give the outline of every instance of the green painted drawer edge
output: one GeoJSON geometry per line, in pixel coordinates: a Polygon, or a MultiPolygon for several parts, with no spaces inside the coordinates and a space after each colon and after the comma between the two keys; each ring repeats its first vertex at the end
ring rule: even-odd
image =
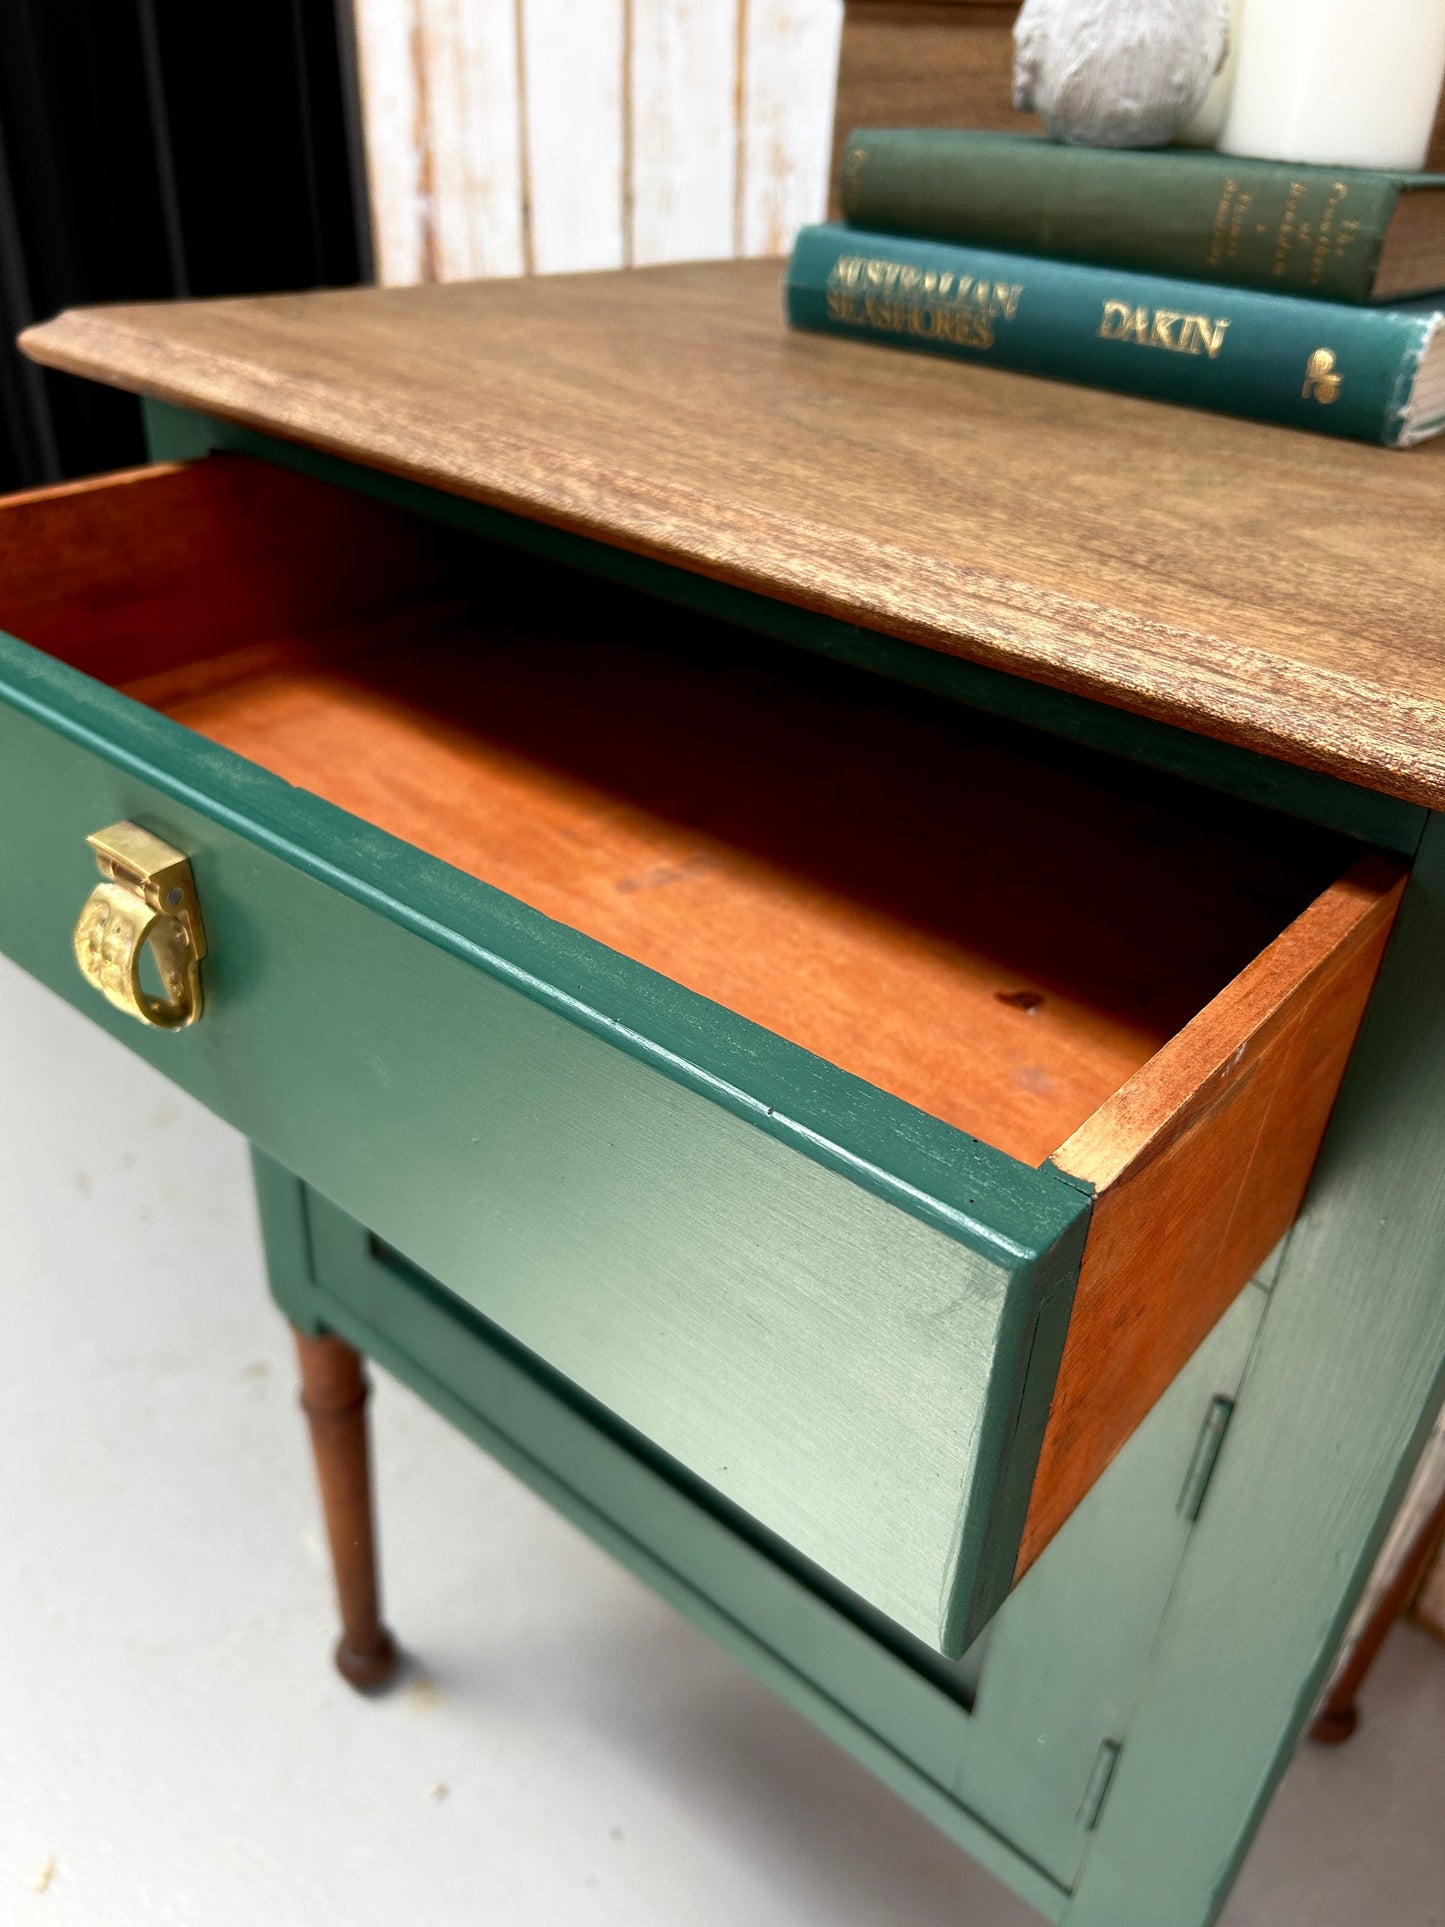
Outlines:
{"type": "Polygon", "coordinates": [[[639,590],[722,621],[859,666],[939,695],[1271,807],[1408,856],[1417,849],[1428,813],[1422,807],[1158,721],[795,606],[647,557],[281,439],[147,398],[144,403],[149,445],[155,460],[187,460],[219,449],[252,455],[639,590]]]}
{"type": "MultiPolygon", "coordinates": [[[[1036,1171],[779,1037],[199,736],[193,732],[0,631],[0,708],[7,706],[129,775],[559,1014],[984,1254],[1032,1255],[1051,1246],[1080,1213],[1078,1192],[1046,1167],[1036,1171]],[[987,1194],[987,1220],[978,1212],[979,1195],[987,1194]]],[[[95,877],[83,842],[77,844],[72,886],[75,915],[95,877]]],[[[109,1015],[65,975],[66,993],[101,1022],[109,1015]]],[[[139,1049],[132,1024],[121,1018],[116,1034],[139,1049]]],[[[12,773],[17,808],[25,804],[24,780],[12,773]]],[[[22,877],[16,887],[29,896],[36,880],[22,877]]]]}
{"type": "MultiPolygon", "coordinates": [[[[960,1729],[970,1721],[965,1707],[766,1558],[475,1334],[463,1306],[446,1304],[447,1294],[393,1282],[379,1294],[367,1286],[364,1263],[286,1265],[286,1257],[308,1252],[313,1232],[303,1187],[272,1159],[257,1154],[253,1165],[274,1295],[285,1314],[304,1330],[334,1330],[380,1364],[623,1564],[767,1685],[1050,1920],[1059,1920],[1068,1896],[1061,1886],[946,1791],[960,1729]],[[850,1703],[846,1708],[552,1469],[585,1453],[590,1489],[603,1494],[617,1484],[643,1491],[661,1537],[687,1544],[699,1569],[726,1562],[749,1589],[768,1595],[770,1619],[788,1622],[821,1669],[847,1674],[850,1703]],[[504,1430],[508,1421],[523,1437],[547,1440],[549,1465],[504,1430]],[[316,1268],[337,1275],[340,1297],[315,1280],[316,1268]],[[406,1341],[397,1338],[397,1306],[406,1309],[406,1341]]],[[[319,1227],[318,1242],[345,1237],[344,1224],[319,1227]]]]}

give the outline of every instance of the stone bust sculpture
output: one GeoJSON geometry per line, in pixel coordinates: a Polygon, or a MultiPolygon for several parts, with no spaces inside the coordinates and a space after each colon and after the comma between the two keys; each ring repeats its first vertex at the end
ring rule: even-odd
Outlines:
{"type": "Polygon", "coordinates": [[[1098,146],[1145,147],[1168,143],[1187,125],[1200,106],[1228,51],[1229,0],[1025,0],[1015,27],[1014,105],[1037,111],[1055,140],[1098,146]]]}

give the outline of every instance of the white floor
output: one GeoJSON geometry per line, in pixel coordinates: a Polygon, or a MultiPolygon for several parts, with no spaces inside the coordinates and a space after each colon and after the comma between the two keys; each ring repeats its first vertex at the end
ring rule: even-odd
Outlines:
{"type": "MultiPolygon", "coordinates": [[[[411,1397],[383,1382],[375,1405],[389,1617],[419,1660],[398,1692],[375,1704],[355,1699],[328,1669],[329,1595],[284,1330],[265,1297],[241,1143],[46,993],[0,962],[0,1920],[7,1927],[471,1927],[744,1927],[1029,1927],[1035,1916],[411,1397]]],[[[1337,1753],[1306,1748],[1291,1770],[1226,1917],[1231,1927],[1441,1927],[1445,1920],[1445,1649],[1408,1627],[1395,1633],[1370,1684],[1360,1735],[1337,1753]]]]}

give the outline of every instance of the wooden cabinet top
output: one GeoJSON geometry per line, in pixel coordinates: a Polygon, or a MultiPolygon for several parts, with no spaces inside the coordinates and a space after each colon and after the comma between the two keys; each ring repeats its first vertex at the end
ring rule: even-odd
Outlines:
{"type": "Polygon", "coordinates": [[[735,261],[561,277],[70,311],[22,337],[35,360],[301,442],[775,597],[1417,801],[1445,808],[1445,441],[1398,453],[859,343],[788,332],[782,324],[778,263],[735,261]]]}

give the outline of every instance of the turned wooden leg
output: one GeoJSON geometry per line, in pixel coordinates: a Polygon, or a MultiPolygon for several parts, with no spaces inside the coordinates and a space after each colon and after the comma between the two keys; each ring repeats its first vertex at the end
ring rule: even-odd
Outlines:
{"type": "Polygon", "coordinates": [[[368,1387],[360,1354],[335,1335],[310,1336],[298,1330],[294,1333],[300,1362],[302,1407],[307,1418],[331,1554],[342,1627],[334,1661],[344,1680],[360,1691],[376,1690],[392,1676],[398,1660],[397,1646],[381,1620],[375,1552],[366,1409],[368,1387]]]}
{"type": "Polygon", "coordinates": [[[1354,1735],[1359,1719],[1355,1698],[1390,1629],[1409,1607],[1445,1537],[1445,1495],[1429,1514],[1366,1625],[1344,1670],[1309,1729],[1312,1740],[1325,1745],[1339,1745],[1354,1735]]]}

